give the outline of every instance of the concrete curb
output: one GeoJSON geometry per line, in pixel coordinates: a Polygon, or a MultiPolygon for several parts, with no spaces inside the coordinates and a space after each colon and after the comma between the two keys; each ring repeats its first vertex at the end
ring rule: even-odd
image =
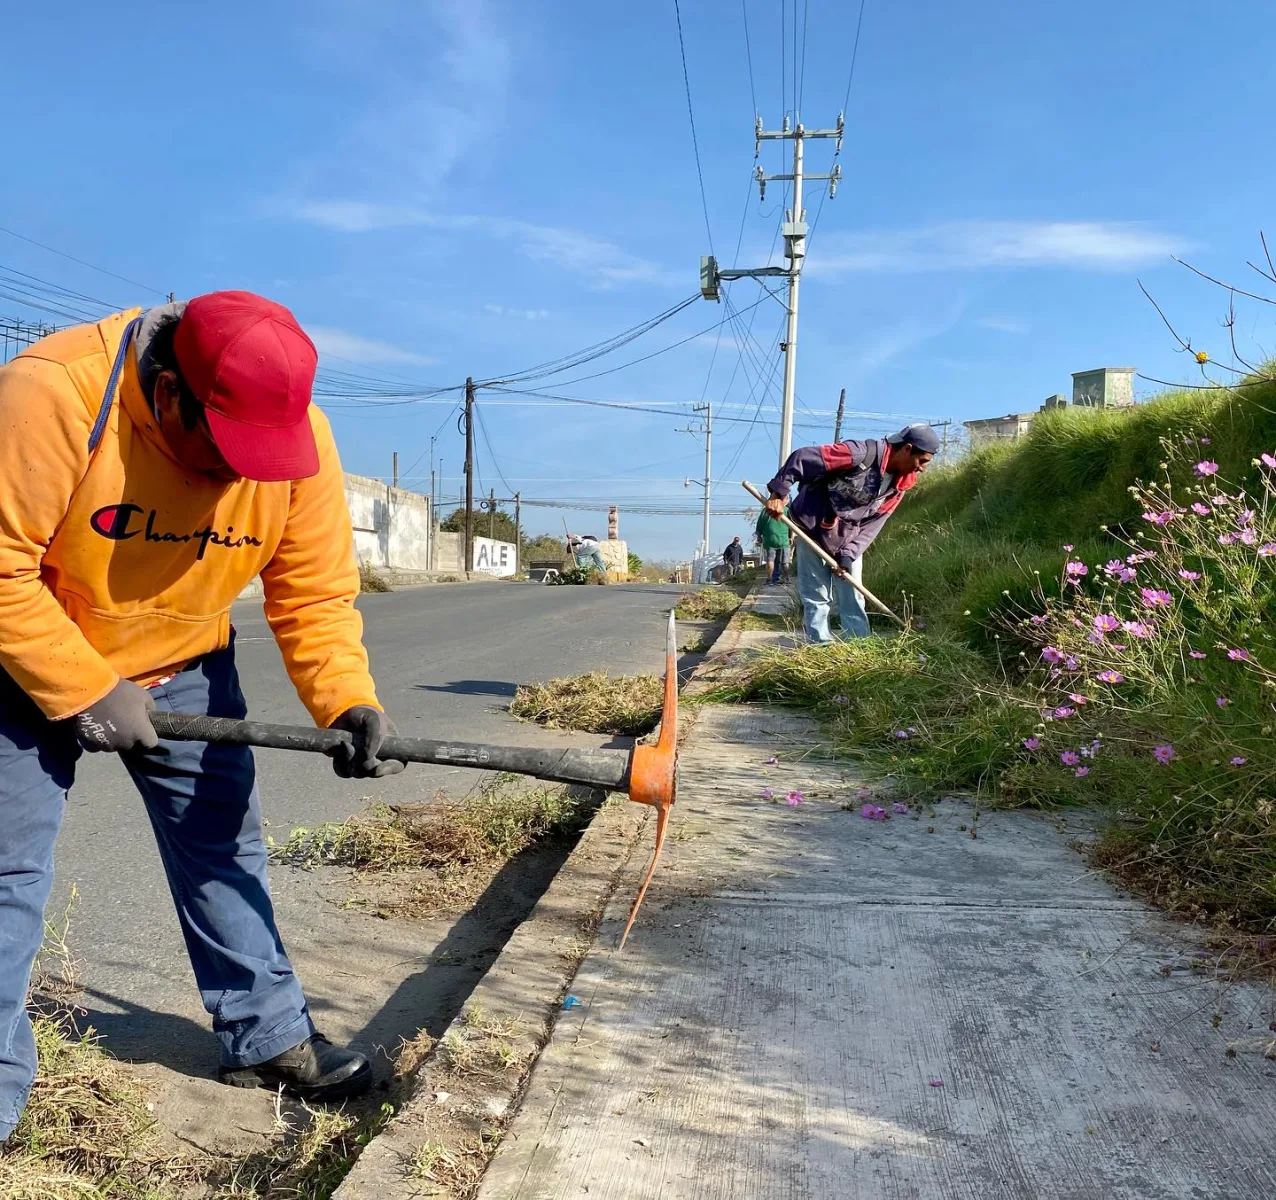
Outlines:
{"type": "MultiPolygon", "coordinates": [[[[529,917],[516,930],[419,1069],[409,1095],[385,1129],[367,1145],[332,1200],[448,1200],[476,1185],[506,1123],[515,1113],[540,1052],[552,1037],[557,1018],[579,965],[592,946],[595,931],[651,815],[650,810],[618,799],[601,808],[529,917]]],[[[745,613],[751,610],[760,585],[751,591],[679,692],[685,697],[699,685],[702,676],[738,648],[745,613]]]]}

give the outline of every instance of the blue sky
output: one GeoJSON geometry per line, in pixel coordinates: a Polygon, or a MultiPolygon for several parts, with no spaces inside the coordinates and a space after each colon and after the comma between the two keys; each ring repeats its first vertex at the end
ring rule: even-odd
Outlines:
{"type": "MultiPolygon", "coordinates": [[[[481,0],[100,5],[71,1],[8,13],[0,58],[0,103],[11,118],[0,198],[0,225],[146,286],[133,286],[0,233],[0,264],[120,307],[226,287],[249,287],[288,304],[317,339],[327,371],[363,376],[360,386],[384,392],[501,376],[601,341],[696,293],[699,255],[708,251],[672,0],[640,4],[481,0]]],[[[1226,359],[1225,295],[1171,262],[1174,253],[1247,287],[1264,282],[1243,264],[1257,254],[1273,191],[1268,80],[1276,33],[1258,6],[1135,1],[1068,4],[867,0],[837,194],[819,213],[803,282],[797,442],[827,440],[839,387],[854,410],[963,419],[1034,407],[1083,368],[1129,364],[1158,379],[1196,378],[1135,282],[1141,278],[1185,336],[1226,359]]],[[[746,0],[753,83],[740,0],[680,0],[713,248],[724,265],[765,262],[779,221],[779,185],[752,191],[754,97],[769,129],[793,106],[791,34],[797,10],[802,116],[808,127],[832,124],[845,96],[859,5],[852,0],[746,0]]],[[[684,415],[635,413],[480,393],[489,445],[478,443],[482,484],[546,499],[619,500],[622,533],[644,557],[686,556],[699,538],[699,518],[632,515],[626,507],[694,504],[704,454],[684,415]]],[[[699,301],[624,349],[575,371],[525,386],[559,394],[664,407],[709,397],[721,406],[714,458],[720,509],[739,506],[739,477],[762,482],[774,471],[782,307],[742,280],[729,293],[757,345],[747,345],[738,323],[692,338],[727,318],[725,307],[699,301]],[[686,340],[684,345],[622,370],[567,384],[686,340]]],[[[455,495],[462,452],[448,395],[421,404],[331,404],[346,469],[385,477],[394,449],[414,484],[427,488],[429,436],[455,495]]],[[[1251,304],[1236,323],[1243,352],[1271,352],[1270,314],[1251,304]]],[[[717,516],[713,542],[749,532],[744,517],[717,516]]],[[[885,432],[903,420],[883,416],[847,422],[851,432],[885,432]]],[[[827,170],[832,143],[808,142],[807,170],[827,170]]],[[[561,529],[558,511],[525,509],[531,528],[561,529]]],[[[567,512],[573,530],[605,532],[601,515],[567,512]]],[[[774,142],[762,154],[767,171],[785,170],[774,142]]],[[[0,296],[0,316],[38,316],[0,296]]],[[[808,191],[808,221],[820,210],[817,184],[808,191]]]]}

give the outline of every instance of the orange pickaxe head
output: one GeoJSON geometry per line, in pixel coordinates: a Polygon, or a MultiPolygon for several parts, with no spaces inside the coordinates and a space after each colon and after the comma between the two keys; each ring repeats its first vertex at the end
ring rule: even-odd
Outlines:
{"type": "Polygon", "coordinates": [[[629,914],[619,945],[623,948],[647,891],[663,849],[667,831],[669,815],[676,796],[676,779],[678,724],[678,684],[675,617],[673,611],[669,614],[664,692],[659,738],[655,745],[639,745],[634,748],[630,769],[629,799],[654,806],[657,814],[656,834],[653,854],[629,914]]]}

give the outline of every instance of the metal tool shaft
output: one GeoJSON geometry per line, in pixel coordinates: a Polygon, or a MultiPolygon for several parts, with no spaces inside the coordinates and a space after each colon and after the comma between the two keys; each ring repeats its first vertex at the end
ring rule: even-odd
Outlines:
{"type": "MultiPolygon", "coordinates": [[[[384,740],[378,757],[412,763],[426,763],[515,773],[555,782],[579,784],[627,792],[631,757],[630,751],[586,748],[539,748],[478,744],[393,736],[384,740]]],[[[161,738],[206,742],[327,754],[343,744],[352,744],[352,735],[343,731],[154,711],[151,722],[161,738]]]]}

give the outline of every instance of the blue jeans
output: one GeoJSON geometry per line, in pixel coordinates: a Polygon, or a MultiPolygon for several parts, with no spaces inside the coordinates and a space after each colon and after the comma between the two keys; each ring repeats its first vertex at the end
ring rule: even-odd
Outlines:
{"type": "MultiPolygon", "coordinates": [[[[796,548],[796,574],[798,595],[802,604],[804,628],[808,642],[827,643],[834,639],[830,629],[830,606],[835,593],[842,627],[839,635],[844,638],[869,636],[870,629],[862,598],[848,582],[833,574],[832,569],[800,540],[796,548]]],[[[862,559],[856,559],[849,572],[857,582],[862,578],[862,559]]]]}
{"type": "Polygon", "coordinates": [[[606,567],[600,551],[596,549],[595,550],[575,556],[577,567],[584,569],[595,568],[602,573],[606,573],[606,567]]]}
{"type": "MultiPolygon", "coordinates": [[[[260,1063],[307,1039],[314,1031],[302,990],[281,943],[267,886],[265,848],[251,749],[164,740],[159,753],[121,756],[146,805],[196,979],[227,1067],[260,1063]]],[[[80,752],[69,721],[49,722],[4,671],[0,671],[0,1142],[13,1130],[25,1105],[37,1068],[36,1051],[25,1005],[29,974],[43,937],[43,912],[52,885],[53,847],[80,752]]],[[[242,719],[247,713],[231,648],[204,657],[151,693],[159,709],[242,719]]]]}
{"type": "Polygon", "coordinates": [[[771,576],[770,580],[774,585],[782,582],[785,576],[788,551],[787,547],[766,548],[767,563],[771,568],[771,576]]]}

